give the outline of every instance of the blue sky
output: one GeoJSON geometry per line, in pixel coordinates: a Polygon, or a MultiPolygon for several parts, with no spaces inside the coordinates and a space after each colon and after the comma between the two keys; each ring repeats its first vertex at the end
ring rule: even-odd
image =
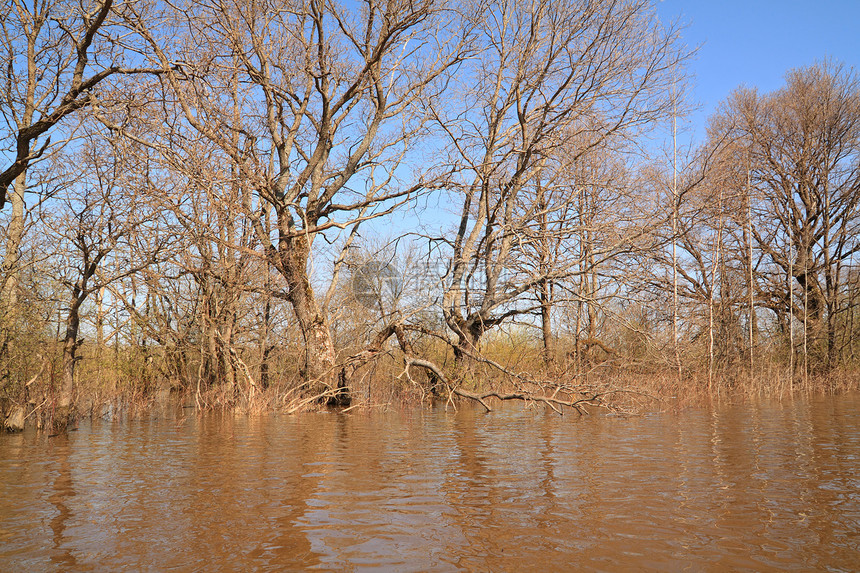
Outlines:
{"type": "Polygon", "coordinates": [[[805,66],[828,57],[860,70],[860,0],[659,0],[657,4],[658,13],[664,21],[679,18],[688,25],[682,34],[688,46],[701,46],[695,60],[690,63],[690,70],[695,74],[692,98],[701,107],[690,119],[690,133],[698,143],[703,139],[705,121],[721,101],[738,86],[758,87],[760,91],[769,92],[782,86],[785,73],[790,69],[805,66]]]}
{"type": "MultiPolygon", "coordinates": [[[[812,64],[828,57],[860,71],[860,0],[654,0],[660,17],[666,22],[677,19],[686,26],[683,32],[683,40],[688,46],[700,48],[687,68],[693,76],[690,98],[698,107],[690,116],[679,122],[679,139],[681,143],[688,142],[694,147],[704,141],[707,119],[735,88],[744,85],[769,93],[784,85],[784,74],[791,69],[812,64]]],[[[407,212],[368,226],[395,235],[404,229],[414,229],[416,217],[436,232],[453,218],[450,214],[439,212],[438,196],[431,202],[431,210],[419,216],[407,212]]],[[[657,146],[665,144],[658,137],[657,146]]],[[[669,123],[664,134],[668,138],[669,123]]]]}

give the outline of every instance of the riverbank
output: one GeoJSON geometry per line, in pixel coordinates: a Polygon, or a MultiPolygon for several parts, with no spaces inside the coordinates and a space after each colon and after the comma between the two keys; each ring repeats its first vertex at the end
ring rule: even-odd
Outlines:
{"type": "MultiPolygon", "coordinates": [[[[860,389],[860,373],[846,370],[835,371],[826,376],[797,376],[792,380],[783,369],[772,368],[754,376],[742,373],[729,377],[708,376],[706,372],[686,372],[680,380],[673,371],[602,373],[559,381],[540,379],[513,379],[507,374],[485,370],[483,379],[474,375],[431,388],[416,382],[381,376],[350,389],[350,403],[336,408],[344,413],[396,409],[422,409],[437,405],[455,410],[464,403],[476,402],[485,410],[496,409],[502,401],[518,401],[536,408],[581,415],[603,410],[632,414],[691,407],[714,403],[736,403],[764,399],[781,400],[800,396],[833,395],[860,389]]],[[[189,412],[232,411],[241,414],[275,412],[291,414],[327,410],[330,404],[296,380],[271,383],[267,388],[221,384],[203,388],[187,385],[116,383],[79,383],[73,417],[78,418],[145,417],[169,403],[180,405],[189,412]]],[[[52,402],[51,387],[43,384],[32,384],[25,404],[7,399],[0,403],[7,431],[20,431],[25,425],[53,431],[58,429],[56,403],[52,402]]]]}

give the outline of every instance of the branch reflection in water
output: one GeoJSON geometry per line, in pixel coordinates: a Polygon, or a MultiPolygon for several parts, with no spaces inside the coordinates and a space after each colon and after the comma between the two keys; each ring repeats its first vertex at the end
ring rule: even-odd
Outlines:
{"type": "Polygon", "coordinates": [[[860,560],[860,395],[846,395],[775,403],[724,405],[637,417],[563,417],[513,406],[488,414],[478,409],[247,417],[212,413],[186,419],[84,423],[76,433],[52,438],[33,432],[0,438],[0,570],[205,570],[278,569],[494,570],[551,569],[571,563],[584,570],[750,569],[760,571],[853,569],[860,560]]]}

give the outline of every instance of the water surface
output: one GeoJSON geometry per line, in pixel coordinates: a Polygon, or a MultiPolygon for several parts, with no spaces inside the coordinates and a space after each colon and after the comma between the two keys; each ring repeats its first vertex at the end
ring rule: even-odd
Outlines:
{"type": "Polygon", "coordinates": [[[550,570],[769,571],[855,571],[860,569],[860,395],[842,396],[756,405],[729,405],[628,418],[605,416],[578,418],[513,407],[487,414],[476,410],[333,414],[240,416],[210,414],[179,419],[83,423],[77,432],[52,438],[35,432],[0,436],[0,571],[275,571],[313,568],[321,570],[474,571],[550,570]]]}

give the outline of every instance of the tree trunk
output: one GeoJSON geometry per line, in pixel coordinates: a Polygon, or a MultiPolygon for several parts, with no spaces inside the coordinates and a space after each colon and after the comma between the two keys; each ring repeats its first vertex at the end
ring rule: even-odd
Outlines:
{"type": "Polygon", "coordinates": [[[457,332],[458,336],[457,346],[454,348],[455,364],[456,369],[461,370],[472,365],[473,361],[472,357],[476,352],[478,342],[480,338],[480,334],[467,326],[457,332]]]}
{"type": "MultiPolygon", "coordinates": [[[[267,293],[262,320],[259,344],[260,356],[259,378],[261,388],[265,391],[269,386],[269,356],[272,349],[269,340],[269,336],[271,325],[271,298],[267,293]]],[[[266,292],[270,290],[268,278],[265,285],[267,285],[266,292]]],[[[266,269],[267,274],[269,269],[266,269]]]]}
{"type": "Polygon", "coordinates": [[[455,370],[458,372],[464,372],[472,367],[474,361],[473,356],[477,355],[477,351],[478,343],[485,329],[484,324],[478,314],[473,314],[465,319],[458,315],[452,313],[445,318],[449,328],[457,334],[457,343],[454,349],[454,358],[455,370]]]}
{"type": "Polygon", "coordinates": [[[754,276],[752,232],[752,207],[751,184],[751,172],[748,164],[747,173],[747,191],[746,196],[747,202],[746,225],[743,233],[747,256],[748,278],[749,316],[748,334],[750,377],[754,377],[755,367],[755,354],[757,323],[755,305],[755,289],[754,276]]]}
{"type": "Polygon", "coordinates": [[[20,175],[15,179],[10,200],[12,207],[12,214],[8,224],[6,248],[0,280],[2,280],[2,309],[0,309],[0,318],[6,319],[14,314],[17,303],[18,285],[20,271],[19,266],[20,249],[24,232],[24,195],[26,187],[26,172],[20,175]]]}
{"type": "Polygon", "coordinates": [[[543,279],[539,286],[539,297],[541,308],[541,322],[544,351],[544,360],[547,367],[551,367],[554,363],[554,357],[555,351],[552,332],[550,310],[551,312],[551,301],[549,280],[543,279]]]}
{"type": "Polygon", "coordinates": [[[829,371],[835,368],[838,364],[839,359],[837,343],[836,311],[835,304],[828,304],[828,309],[826,319],[826,342],[827,344],[825,362],[825,371],[829,371]]]}
{"type": "MultiPolygon", "coordinates": [[[[677,183],[678,176],[677,159],[677,116],[673,113],[672,122],[673,168],[672,199],[672,262],[673,292],[672,315],[672,336],[674,359],[677,372],[677,382],[681,383],[682,373],[682,367],[679,344],[679,304],[678,281],[678,237],[679,201],[677,183]]],[[[673,97],[675,87],[673,83],[673,97]]]]}
{"type": "Polygon", "coordinates": [[[236,391],[236,365],[234,361],[232,352],[234,352],[233,346],[235,314],[231,311],[225,313],[223,328],[223,332],[220,336],[221,340],[220,351],[221,370],[223,375],[222,381],[232,393],[236,391]]]}
{"type": "Polygon", "coordinates": [[[80,321],[79,312],[82,299],[76,291],[73,297],[66,323],[66,331],[63,346],[63,373],[62,384],[58,393],[56,413],[54,417],[54,426],[58,428],[64,427],[73,421],[74,415],[73,407],[74,401],[74,378],[77,359],[78,337],[80,321]]]}
{"type": "Polygon", "coordinates": [[[9,377],[9,362],[7,358],[12,352],[13,337],[12,331],[17,320],[18,310],[18,286],[20,271],[19,263],[20,249],[24,232],[24,194],[26,186],[26,171],[15,179],[10,199],[12,206],[12,214],[7,227],[7,236],[6,249],[0,273],[0,369],[0,383],[9,377]]]}
{"type": "Polygon", "coordinates": [[[285,277],[289,287],[288,298],[294,310],[305,344],[304,378],[317,393],[341,387],[339,394],[348,394],[344,381],[338,379],[336,371],[336,354],[328,322],[317,302],[307,272],[307,267],[310,250],[309,242],[306,235],[283,240],[278,263],[279,269],[285,277]]]}

